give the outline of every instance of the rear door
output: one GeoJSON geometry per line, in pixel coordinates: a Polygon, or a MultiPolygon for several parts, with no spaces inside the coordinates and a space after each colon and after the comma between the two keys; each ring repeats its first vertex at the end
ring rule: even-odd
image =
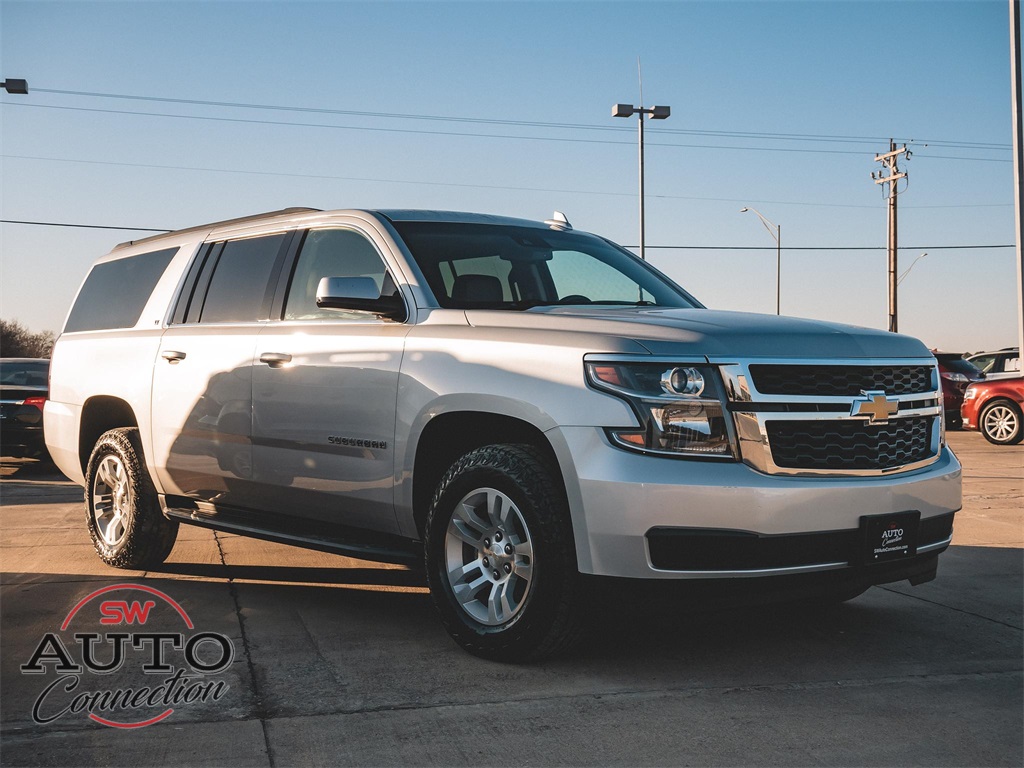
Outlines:
{"type": "Polygon", "coordinates": [[[293,235],[287,231],[206,244],[188,274],[170,326],[163,335],[154,369],[152,425],[156,471],[164,491],[220,504],[245,507],[252,503],[252,366],[257,337],[267,321],[279,274],[293,235]]]}
{"type": "Polygon", "coordinates": [[[305,236],[292,271],[281,285],[282,319],[268,324],[257,340],[253,378],[253,440],[254,476],[260,490],[255,501],[257,508],[337,524],[397,533],[394,509],[394,440],[399,371],[408,325],[383,320],[370,313],[317,309],[315,298],[321,277],[372,277],[385,292],[395,291],[395,283],[377,245],[364,233],[348,225],[311,229],[305,236]]]}

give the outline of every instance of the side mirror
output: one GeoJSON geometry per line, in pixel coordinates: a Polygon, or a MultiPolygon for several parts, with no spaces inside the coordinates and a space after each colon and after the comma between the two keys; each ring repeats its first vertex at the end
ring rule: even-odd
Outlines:
{"type": "Polygon", "coordinates": [[[393,320],[403,321],[406,317],[405,306],[397,290],[390,296],[381,295],[375,280],[368,277],[323,277],[319,282],[316,295],[316,303],[318,308],[369,312],[393,320]]]}

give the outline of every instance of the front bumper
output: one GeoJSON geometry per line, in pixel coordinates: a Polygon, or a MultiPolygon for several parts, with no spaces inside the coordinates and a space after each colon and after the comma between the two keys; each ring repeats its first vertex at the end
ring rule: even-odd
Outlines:
{"type": "MultiPolygon", "coordinates": [[[[862,516],[916,510],[920,512],[922,531],[942,529],[935,518],[960,510],[961,502],[961,468],[955,456],[945,446],[936,462],[913,472],[881,477],[810,477],[767,475],[738,462],[688,460],[635,454],[611,446],[601,428],[567,427],[549,433],[566,477],[580,572],[587,574],[643,579],[730,579],[855,569],[858,565],[836,558],[834,550],[823,549],[820,558],[802,556],[797,566],[740,567],[724,558],[723,566],[677,569],[658,567],[652,558],[649,535],[652,529],[704,530],[708,533],[739,532],[774,538],[787,535],[818,534],[824,541],[856,535],[862,516]]],[[[949,545],[948,535],[933,542],[921,538],[917,560],[931,557],[949,545]]]]}

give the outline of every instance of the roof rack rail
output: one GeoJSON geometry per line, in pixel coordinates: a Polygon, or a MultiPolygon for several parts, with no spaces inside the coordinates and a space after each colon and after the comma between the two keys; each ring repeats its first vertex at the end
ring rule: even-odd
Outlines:
{"type": "Polygon", "coordinates": [[[318,212],[323,209],[300,207],[289,207],[273,211],[204,224],[183,229],[170,231],[140,239],[123,242],[114,247],[115,251],[127,247],[164,238],[171,234],[180,234],[245,223],[265,218],[293,214],[311,212],[318,212]]]}

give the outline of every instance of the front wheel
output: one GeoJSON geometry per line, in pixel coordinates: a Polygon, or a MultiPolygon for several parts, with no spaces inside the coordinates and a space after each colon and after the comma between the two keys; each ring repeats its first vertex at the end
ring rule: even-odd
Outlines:
{"type": "Polygon", "coordinates": [[[565,494],[552,469],[537,450],[527,445],[489,445],[467,453],[448,470],[435,493],[427,521],[425,543],[427,578],[433,600],[447,631],[462,648],[475,655],[498,661],[527,661],[555,655],[570,648],[580,636],[579,582],[571,524],[565,494]]]}
{"type": "Polygon", "coordinates": [[[995,444],[1011,445],[1020,443],[1024,436],[1024,428],[1022,428],[1022,416],[1020,408],[1009,400],[998,400],[987,405],[981,413],[978,422],[980,430],[988,441],[995,444]]]}
{"type": "Polygon", "coordinates": [[[138,428],[123,428],[108,431],[99,438],[90,457],[86,477],[86,499],[87,525],[97,553],[106,564],[117,568],[136,569],[157,565],[165,560],[173,547],[178,529],[178,523],[165,518],[161,512],[154,487],[145,466],[138,428]]]}

